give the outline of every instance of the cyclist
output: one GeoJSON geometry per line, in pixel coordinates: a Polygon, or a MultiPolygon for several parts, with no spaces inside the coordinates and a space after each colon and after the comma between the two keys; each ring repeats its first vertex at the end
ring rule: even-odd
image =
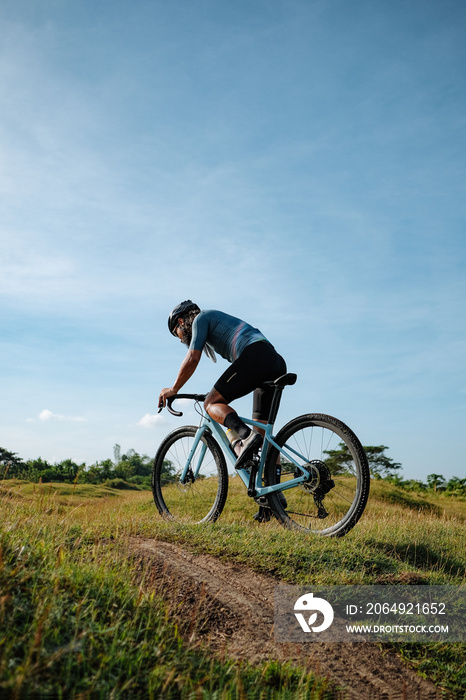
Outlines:
{"type": "Polygon", "coordinates": [[[228,369],[223,373],[205,399],[204,407],[209,416],[227,428],[236,432],[241,440],[241,451],[234,467],[240,468],[256,453],[262,443],[262,436],[244,423],[229,403],[253,391],[253,419],[266,424],[274,392],[272,388],[262,386],[265,381],[273,380],[287,372],[285,361],[260,331],[240,319],[217,310],[202,310],[189,299],[174,308],[169,317],[168,322],[169,331],[188,347],[188,352],[181,365],[173,386],[162,390],[159,397],[159,407],[165,406],[167,399],[178,393],[196,370],[203,351],[216,362],[215,351],[231,363],[228,369]]]}

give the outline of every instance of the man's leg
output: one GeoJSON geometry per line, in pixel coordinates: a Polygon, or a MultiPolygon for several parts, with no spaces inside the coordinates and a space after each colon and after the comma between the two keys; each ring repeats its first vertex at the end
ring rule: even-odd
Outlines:
{"type": "Polygon", "coordinates": [[[213,388],[205,398],[204,407],[210,417],[219,423],[235,431],[243,439],[249,436],[251,430],[239,417],[235,410],[229,405],[224,397],[214,388],[213,388]]]}
{"type": "Polygon", "coordinates": [[[206,398],[204,404],[205,409],[210,417],[226,427],[236,432],[242,440],[242,448],[236,463],[236,468],[241,468],[253,455],[259,448],[262,443],[262,437],[243,422],[234,409],[229,406],[223,396],[214,388],[209,393],[206,398]]]}

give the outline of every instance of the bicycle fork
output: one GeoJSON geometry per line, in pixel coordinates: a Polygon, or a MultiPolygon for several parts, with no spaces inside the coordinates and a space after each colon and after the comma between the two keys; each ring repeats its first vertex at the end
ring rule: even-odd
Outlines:
{"type": "Polygon", "coordinates": [[[201,426],[197,432],[191,449],[180,477],[180,483],[184,485],[189,481],[194,482],[197,478],[204,458],[207,450],[207,444],[200,442],[206,430],[206,426],[201,426]],[[194,472],[191,466],[194,456],[199,445],[201,443],[201,449],[194,472]]]}

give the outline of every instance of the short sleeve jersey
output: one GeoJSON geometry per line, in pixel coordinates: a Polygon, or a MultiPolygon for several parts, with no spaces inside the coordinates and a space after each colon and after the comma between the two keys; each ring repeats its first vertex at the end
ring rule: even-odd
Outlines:
{"type": "Polygon", "coordinates": [[[192,327],[192,339],[189,348],[202,351],[207,343],[221,356],[231,362],[237,359],[248,345],[261,341],[269,342],[260,331],[240,319],[216,310],[203,310],[195,317],[192,327]]]}

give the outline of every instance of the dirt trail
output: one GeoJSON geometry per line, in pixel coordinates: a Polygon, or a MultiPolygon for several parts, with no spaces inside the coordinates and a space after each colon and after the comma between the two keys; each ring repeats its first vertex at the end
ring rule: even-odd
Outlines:
{"type": "Polygon", "coordinates": [[[318,675],[327,677],[346,689],[334,697],[347,700],[438,700],[445,697],[430,683],[422,679],[404,665],[394,654],[382,652],[375,644],[361,643],[282,644],[274,641],[273,624],[274,587],[279,583],[276,579],[255,573],[245,566],[225,563],[212,556],[192,554],[178,546],[160,540],[132,538],[129,544],[136,563],[145,570],[144,583],[163,595],[182,632],[191,642],[196,641],[223,656],[247,660],[253,663],[269,660],[289,661],[312,670],[318,675]]]}

